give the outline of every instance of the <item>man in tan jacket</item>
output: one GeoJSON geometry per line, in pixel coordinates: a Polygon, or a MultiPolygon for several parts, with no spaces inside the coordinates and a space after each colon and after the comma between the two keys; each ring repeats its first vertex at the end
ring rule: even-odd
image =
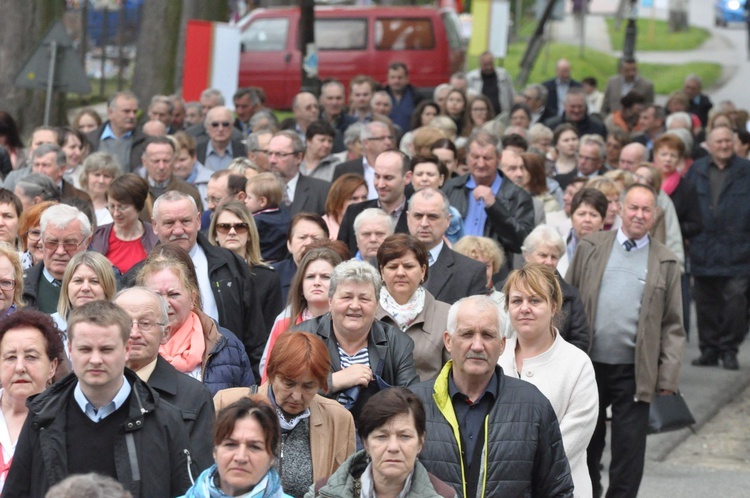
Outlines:
{"type": "Polygon", "coordinates": [[[606,425],[606,408],[612,406],[612,455],[608,496],[636,497],[643,471],[650,403],[656,394],[673,394],[677,392],[685,335],[683,326],[680,284],[680,265],[675,255],[661,243],[650,238],[656,207],[656,192],[648,186],[636,184],[625,190],[621,207],[622,227],[616,231],[594,233],[581,240],[565,279],[580,290],[592,334],[590,354],[595,370],[600,399],[598,424],[588,448],[588,462],[595,498],[602,495],[600,463],[605,445],[606,425]]]}

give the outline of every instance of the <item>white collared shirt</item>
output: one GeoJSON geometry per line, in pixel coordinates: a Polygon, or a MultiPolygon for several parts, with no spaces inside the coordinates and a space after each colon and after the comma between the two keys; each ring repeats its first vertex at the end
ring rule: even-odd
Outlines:
{"type": "Polygon", "coordinates": [[[432,258],[428,258],[428,262],[430,259],[429,266],[432,266],[437,260],[440,253],[441,252],[444,245],[444,243],[441,239],[441,242],[437,245],[428,251],[431,257],[432,258]]]}
{"type": "MultiPolygon", "coordinates": [[[[649,244],[649,237],[650,236],[646,235],[640,239],[634,241],[636,245],[632,250],[637,250],[641,249],[645,247],[649,244]]],[[[631,240],[623,231],[621,226],[617,232],[616,238],[618,243],[623,246],[627,240],[631,240]]]]}
{"type": "Polygon", "coordinates": [[[286,191],[288,200],[290,204],[294,201],[295,193],[297,185],[300,175],[299,171],[292,179],[287,182],[286,187],[286,191]]]}
{"type": "Polygon", "coordinates": [[[364,177],[367,184],[368,190],[367,199],[370,200],[377,199],[378,197],[377,191],[375,187],[374,180],[374,169],[368,162],[366,156],[362,156],[363,164],[364,177]]]}
{"type": "Polygon", "coordinates": [[[124,375],[122,376],[123,384],[112,400],[107,404],[97,409],[92,405],[83,392],[79,382],[77,382],[74,391],[74,399],[86,416],[92,421],[97,423],[113,413],[122,406],[129,396],[132,390],[130,385],[124,375]]]}
{"type": "Polygon", "coordinates": [[[218,322],[219,318],[217,304],[211,286],[211,282],[209,278],[207,258],[203,249],[196,243],[189,253],[190,256],[195,266],[196,272],[202,303],[202,311],[213,319],[218,322]]]}

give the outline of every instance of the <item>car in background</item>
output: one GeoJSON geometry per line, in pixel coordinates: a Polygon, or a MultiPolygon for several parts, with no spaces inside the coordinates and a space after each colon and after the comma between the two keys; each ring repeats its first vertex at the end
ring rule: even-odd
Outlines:
{"type": "MultiPolygon", "coordinates": [[[[441,83],[447,82],[454,72],[465,70],[467,40],[463,37],[457,13],[451,8],[379,6],[315,6],[315,28],[319,79],[336,78],[348,88],[350,79],[361,74],[368,75],[378,82],[385,83],[388,65],[393,62],[404,62],[409,69],[410,84],[424,91],[430,90],[441,83]]],[[[277,109],[290,109],[293,97],[300,91],[302,54],[299,49],[299,29],[300,11],[298,7],[285,8],[255,9],[237,23],[241,33],[241,51],[239,77],[239,87],[254,86],[263,88],[266,95],[266,106],[277,109]]]]}
{"type": "Polygon", "coordinates": [[[715,0],[714,9],[715,25],[726,27],[728,23],[745,22],[746,18],[745,11],[745,6],[746,0],[715,0]]]}

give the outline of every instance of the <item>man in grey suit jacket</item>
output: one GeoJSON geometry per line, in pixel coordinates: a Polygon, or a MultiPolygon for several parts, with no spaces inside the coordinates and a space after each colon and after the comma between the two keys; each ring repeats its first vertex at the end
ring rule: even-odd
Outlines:
{"type": "Polygon", "coordinates": [[[300,212],[311,212],[323,215],[325,210],[325,203],[330,186],[329,182],[300,175],[299,168],[305,153],[305,146],[298,134],[290,130],[285,130],[276,133],[270,140],[268,148],[269,169],[285,183],[284,201],[292,216],[300,212]]]}
{"type": "Polygon", "coordinates": [[[487,281],[485,267],[480,263],[453,251],[445,245],[444,237],[450,222],[450,204],[447,197],[441,190],[426,188],[416,192],[409,201],[407,220],[410,234],[424,243],[429,253],[428,258],[430,269],[424,286],[437,300],[451,304],[467,296],[486,294],[487,290],[486,283],[487,281]]]}
{"type": "Polygon", "coordinates": [[[605,91],[604,99],[601,110],[602,116],[621,109],[620,99],[630,91],[635,91],[645,98],[645,105],[649,105],[653,103],[654,99],[654,86],[652,82],[639,76],[636,60],[632,58],[622,59],[619,74],[610,78],[608,81],[605,91]]]}

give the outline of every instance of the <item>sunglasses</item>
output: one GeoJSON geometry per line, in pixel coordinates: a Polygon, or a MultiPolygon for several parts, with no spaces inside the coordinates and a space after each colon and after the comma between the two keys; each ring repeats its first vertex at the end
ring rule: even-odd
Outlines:
{"type": "Polygon", "coordinates": [[[220,126],[227,128],[231,126],[231,123],[229,122],[211,122],[210,124],[212,128],[217,128],[220,126]]]}
{"type": "Polygon", "coordinates": [[[229,233],[233,228],[236,234],[243,234],[248,232],[249,227],[247,223],[242,222],[240,223],[219,223],[215,226],[218,233],[225,234],[229,233]]]}

